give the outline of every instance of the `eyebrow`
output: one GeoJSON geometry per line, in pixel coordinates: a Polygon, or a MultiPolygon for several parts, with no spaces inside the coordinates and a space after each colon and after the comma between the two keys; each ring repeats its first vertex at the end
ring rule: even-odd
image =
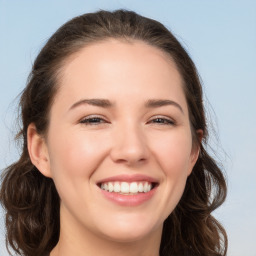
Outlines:
{"type": "Polygon", "coordinates": [[[85,105],[86,104],[94,106],[96,106],[104,108],[109,108],[113,106],[113,102],[112,104],[109,100],[105,99],[83,99],[73,104],[70,108],[70,110],[75,108],[81,105],[85,105]]]}
{"type": "MultiPolygon", "coordinates": [[[[84,99],[80,100],[72,105],[69,110],[73,109],[81,105],[90,105],[105,108],[109,108],[114,106],[114,104],[110,101],[107,99],[100,99],[94,98],[96,99],[84,99]]],[[[154,108],[171,105],[177,107],[183,114],[184,112],[181,106],[176,102],[171,100],[163,99],[150,99],[146,101],[145,106],[147,108],[154,108]]]]}
{"type": "Polygon", "coordinates": [[[181,106],[176,102],[171,100],[163,99],[151,99],[147,101],[145,105],[146,105],[147,108],[152,108],[166,106],[171,105],[177,107],[183,114],[184,112],[181,106]]]}

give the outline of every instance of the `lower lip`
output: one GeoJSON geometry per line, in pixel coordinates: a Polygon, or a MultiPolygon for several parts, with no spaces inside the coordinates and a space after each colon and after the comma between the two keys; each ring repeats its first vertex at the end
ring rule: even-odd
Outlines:
{"type": "Polygon", "coordinates": [[[132,194],[126,195],[113,192],[110,192],[100,189],[103,195],[109,200],[119,205],[124,206],[137,206],[142,204],[148,201],[152,198],[156,191],[157,187],[154,188],[148,192],[144,193],[132,194]]]}

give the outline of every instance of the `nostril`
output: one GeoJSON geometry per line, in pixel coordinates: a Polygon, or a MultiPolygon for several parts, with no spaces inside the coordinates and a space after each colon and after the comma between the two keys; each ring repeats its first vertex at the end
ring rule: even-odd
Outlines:
{"type": "Polygon", "coordinates": [[[131,132],[130,130],[129,135],[125,134],[123,134],[122,138],[118,138],[116,139],[112,149],[110,155],[113,161],[117,163],[130,164],[128,165],[139,163],[144,163],[149,156],[148,155],[148,149],[146,143],[142,140],[143,135],[139,136],[137,134],[135,139],[134,136],[136,135],[131,135],[132,131],[131,132]]]}

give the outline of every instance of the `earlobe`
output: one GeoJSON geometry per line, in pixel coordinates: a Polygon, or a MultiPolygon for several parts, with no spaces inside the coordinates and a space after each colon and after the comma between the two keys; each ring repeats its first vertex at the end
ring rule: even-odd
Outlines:
{"type": "Polygon", "coordinates": [[[28,126],[27,133],[27,140],[28,150],[31,161],[35,166],[43,175],[47,177],[51,177],[50,167],[50,163],[49,158],[47,146],[44,138],[39,134],[38,133],[36,128],[34,124],[32,123],[28,126]]]}

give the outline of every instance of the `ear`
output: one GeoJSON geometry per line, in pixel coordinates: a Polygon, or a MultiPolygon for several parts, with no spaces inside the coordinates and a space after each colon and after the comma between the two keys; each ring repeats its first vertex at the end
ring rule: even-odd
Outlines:
{"type": "Polygon", "coordinates": [[[47,177],[51,177],[50,166],[50,162],[49,158],[48,149],[44,138],[40,135],[39,135],[35,126],[32,122],[28,127],[27,132],[27,146],[31,161],[36,168],[45,176],[47,177]]]}
{"type": "Polygon", "coordinates": [[[200,129],[196,131],[197,141],[193,143],[195,144],[191,146],[193,147],[192,148],[190,158],[190,167],[188,171],[188,176],[190,175],[193,169],[193,168],[197,161],[199,156],[200,151],[200,147],[203,137],[203,130],[200,129]]]}

